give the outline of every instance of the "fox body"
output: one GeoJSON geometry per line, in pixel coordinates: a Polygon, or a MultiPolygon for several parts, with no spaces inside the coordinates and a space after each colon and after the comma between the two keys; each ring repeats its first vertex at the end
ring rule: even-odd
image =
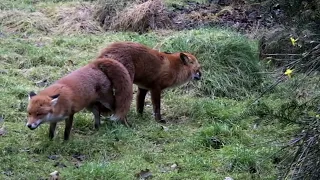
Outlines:
{"type": "Polygon", "coordinates": [[[43,123],[50,123],[49,132],[49,139],[53,138],[57,122],[65,120],[65,126],[64,139],[68,141],[73,121],[73,115],[85,108],[93,113],[95,121],[95,128],[98,128],[100,124],[100,113],[99,109],[103,109],[105,113],[109,113],[114,112],[113,119],[119,119],[126,124],[126,115],[129,110],[133,95],[132,84],[129,74],[125,67],[120,63],[111,59],[105,58],[98,58],[87,65],[76,70],[58,80],[54,83],[37,94],[33,92],[29,92],[29,103],[27,108],[28,118],[26,126],[33,130],[43,123]]]}
{"type": "Polygon", "coordinates": [[[98,58],[106,57],[114,59],[122,63],[127,69],[134,84],[138,85],[138,91],[136,99],[136,107],[138,113],[143,113],[145,97],[149,90],[151,93],[151,100],[152,100],[154,116],[157,121],[165,123],[165,121],[161,119],[160,109],[161,93],[164,89],[181,85],[191,80],[199,80],[201,77],[200,65],[195,56],[189,53],[178,52],[172,53],[160,52],[138,43],[130,42],[116,42],[103,49],[98,56],[98,58]]]}

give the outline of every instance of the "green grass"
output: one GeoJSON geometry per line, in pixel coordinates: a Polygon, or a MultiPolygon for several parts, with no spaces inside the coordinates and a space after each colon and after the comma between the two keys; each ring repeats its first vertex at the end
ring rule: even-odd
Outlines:
{"type": "MultiPolygon", "coordinates": [[[[228,176],[237,179],[275,179],[277,174],[276,165],[272,163],[274,153],[281,148],[282,142],[286,141],[294,130],[292,126],[283,127],[276,123],[265,123],[255,127],[257,115],[244,113],[259,89],[262,78],[257,73],[262,69],[256,56],[257,43],[229,30],[217,29],[205,29],[177,32],[164,36],[153,32],[142,35],[134,33],[114,33],[58,35],[36,31],[34,26],[27,26],[29,34],[22,32],[6,32],[5,24],[1,24],[0,30],[6,34],[0,37],[0,116],[5,120],[0,126],[5,128],[6,134],[0,137],[0,179],[34,179],[47,178],[51,172],[58,170],[63,179],[135,179],[134,175],[145,169],[150,169],[155,179],[223,179],[228,176]],[[48,141],[48,124],[43,124],[33,132],[25,127],[27,99],[28,92],[32,90],[38,91],[69,72],[84,65],[96,56],[99,50],[111,42],[124,40],[139,42],[152,47],[162,42],[161,51],[188,51],[195,54],[203,66],[203,80],[190,86],[184,86],[166,91],[163,95],[162,115],[169,122],[164,128],[153,120],[150,98],[148,97],[145,113],[142,117],[135,113],[135,106],[133,102],[128,118],[134,127],[128,128],[107,120],[98,131],[93,129],[93,116],[85,111],[76,114],[71,139],[67,142],[63,142],[63,123],[59,124],[57,134],[53,141],[48,141]],[[220,149],[214,149],[211,138],[219,139],[225,145],[220,149]],[[83,161],[76,160],[72,155],[84,155],[83,161]],[[45,78],[49,84],[41,85],[35,83],[45,78]],[[67,167],[55,167],[56,163],[63,164],[67,167]],[[178,168],[170,170],[172,164],[177,164],[178,168]],[[58,155],[57,159],[48,159],[53,155],[58,155]],[[68,59],[73,62],[74,66],[68,65],[68,59]],[[186,89],[188,93],[183,94],[186,89]]],[[[37,10],[38,4],[30,1],[4,1],[1,7],[13,8],[27,11],[31,9],[37,10]]],[[[271,97],[264,101],[276,108],[282,102],[271,97]]],[[[54,4],[55,0],[47,3],[54,4]]],[[[45,6],[46,1],[40,5],[45,6]]]]}
{"type": "Polygon", "coordinates": [[[206,77],[197,87],[199,93],[204,96],[213,96],[235,98],[239,98],[252,95],[252,92],[259,92],[261,89],[262,77],[260,73],[262,69],[258,58],[256,41],[250,40],[239,34],[231,32],[227,30],[215,29],[208,29],[206,30],[194,30],[186,32],[178,33],[164,40],[163,49],[166,51],[185,51],[192,52],[196,55],[205,71],[204,77],[206,77]]]}

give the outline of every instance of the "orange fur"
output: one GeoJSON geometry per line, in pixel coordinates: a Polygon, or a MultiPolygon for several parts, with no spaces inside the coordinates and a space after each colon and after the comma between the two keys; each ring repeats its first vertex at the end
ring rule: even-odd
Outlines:
{"type": "Polygon", "coordinates": [[[161,122],[166,122],[161,120],[160,109],[160,103],[161,93],[164,89],[181,85],[193,79],[199,80],[201,76],[200,66],[195,56],[189,53],[184,53],[180,52],[174,53],[170,53],[160,52],[138,43],[130,42],[117,42],[110,45],[102,50],[97,58],[106,57],[114,59],[122,63],[127,69],[134,84],[135,84],[139,87],[136,101],[137,103],[137,110],[139,113],[143,113],[144,102],[147,92],[150,91],[152,100],[155,119],[161,122]]]}
{"type": "Polygon", "coordinates": [[[128,72],[124,66],[120,63],[111,59],[105,58],[101,58],[91,62],[87,65],[76,70],[58,80],[54,83],[37,94],[30,92],[29,97],[29,103],[27,108],[28,114],[28,120],[27,125],[30,129],[34,129],[44,122],[50,123],[49,136],[52,140],[54,136],[54,132],[57,122],[64,120],[66,121],[64,136],[66,141],[69,137],[73,121],[73,115],[85,108],[89,110],[94,114],[95,122],[95,127],[98,128],[100,124],[100,113],[101,105],[103,105],[105,110],[114,111],[114,115],[115,119],[119,119],[125,122],[126,115],[129,110],[132,98],[132,84],[128,72]]]}

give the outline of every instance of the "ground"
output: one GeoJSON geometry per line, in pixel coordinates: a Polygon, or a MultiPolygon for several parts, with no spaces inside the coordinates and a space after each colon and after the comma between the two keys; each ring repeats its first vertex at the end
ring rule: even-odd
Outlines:
{"type": "MultiPolygon", "coordinates": [[[[72,6],[79,2],[67,1],[39,1],[22,0],[12,2],[8,0],[1,3],[0,17],[1,21],[0,28],[0,118],[0,179],[48,179],[52,171],[57,171],[62,179],[133,179],[140,175],[146,179],[152,175],[154,179],[222,179],[229,177],[236,179],[277,179],[276,154],[294,131],[294,126],[283,126],[275,121],[267,123],[257,123],[260,118],[253,113],[246,113],[250,108],[255,97],[259,94],[255,86],[264,86],[260,80],[256,82],[257,72],[250,69],[248,74],[242,75],[241,63],[237,64],[237,68],[230,68],[233,60],[244,63],[252,60],[253,69],[259,66],[256,41],[226,29],[212,28],[177,32],[173,31],[160,31],[143,34],[118,32],[105,32],[95,29],[96,26],[75,25],[66,30],[65,22],[58,22],[52,14],[59,7],[72,6]],[[148,98],[144,116],[137,115],[133,101],[128,118],[134,127],[130,128],[111,122],[106,118],[100,130],[94,130],[92,114],[84,111],[76,115],[70,141],[64,142],[62,137],[64,122],[60,123],[53,141],[48,140],[48,125],[44,124],[32,131],[25,127],[27,99],[28,92],[32,90],[38,91],[74,69],[82,66],[95,57],[100,50],[109,43],[123,40],[139,42],[152,47],[161,45],[161,50],[171,51],[188,50],[198,56],[200,63],[204,64],[203,81],[168,90],[163,93],[162,110],[163,116],[169,123],[164,125],[155,122],[152,116],[152,107],[148,98]],[[225,66],[214,67],[215,62],[226,63],[225,66]],[[241,80],[246,77],[254,85],[241,80]],[[238,86],[238,90],[233,88],[234,83],[238,86]],[[84,29],[77,29],[84,26],[90,28],[84,29]],[[143,173],[147,168],[149,173],[143,173]],[[246,53],[241,54],[239,49],[246,53]],[[220,97],[214,95],[221,93],[220,97]]],[[[271,96],[264,101],[276,107],[280,101],[278,97],[271,96]]],[[[85,6],[91,3],[85,2],[85,6]]]]}

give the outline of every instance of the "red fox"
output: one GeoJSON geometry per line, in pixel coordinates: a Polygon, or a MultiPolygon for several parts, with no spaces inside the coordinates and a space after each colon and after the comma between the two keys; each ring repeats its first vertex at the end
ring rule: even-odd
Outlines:
{"type": "Polygon", "coordinates": [[[149,90],[151,93],[151,98],[153,106],[153,110],[155,119],[163,124],[166,121],[161,119],[160,108],[161,93],[164,89],[181,85],[191,80],[200,80],[201,76],[200,65],[195,56],[189,53],[178,52],[172,53],[160,52],[138,43],[130,42],[116,42],[103,49],[98,56],[98,58],[106,57],[114,59],[122,63],[127,69],[134,84],[138,85],[138,91],[136,101],[136,111],[142,115],[144,107],[145,97],[149,90]]]}
{"type": "Polygon", "coordinates": [[[76,70],[58,80],[54,83],[37,94],[32,91],[29,94],[29,101],[27,109],[28,114],[28,118],[26,126],[32,130],[36,129],[41,123],[50,123],[49,132],[49,139],[53,138],[57,122],[65,120],[64,140],[68,140],[72,126],[73,120],[73,115],[85,108],[93,113],[95,121],[94,125],[97,130],[100,124],[100,113],[99,109],[108,110],[115,112],[111,119],[116,120],[121,120],[121,122],[127,125],[126,116],[129,110],[133,96],[133,85],[128,72],[122,64],[114,60],[107,58],[100,58],[91,62],[87,65],[76,70]]]}

